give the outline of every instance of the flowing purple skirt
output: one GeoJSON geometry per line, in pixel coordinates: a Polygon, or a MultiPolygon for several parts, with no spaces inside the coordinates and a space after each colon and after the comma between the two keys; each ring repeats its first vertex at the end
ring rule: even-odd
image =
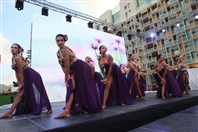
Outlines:
{"type": "MultiPolygon", "coordinates": [[[[140,88],[140,89],[142,96],[146,96],[145,92],[146,90],[146,82],[142,76],[140,76],[139,84],[140,88]]],[[[135,100],[136,96],[138,96],[137,87],[136,89],[135,85],[133,85],[132,94],[132,96],[135,100]]]]}
{"type": "Polygon", "coordinates": [[[101,82],[102,78],[101,74],[99,72],[95,72],[94,75],[94,79],[96,84],[96,88],[99,96],[100,96],[100,99],[102,103],[102,99],[101,96],[102,97],[104,93],[103,94],[104,88],[105,85],[101,82]]]}
{"type": "Polygon", "coordinates": [[[186,70],[184,71],[180,71],[179,75],[176,79],[182,93],[185,91],[186,91],[185,86],[184,78],[184,74],[187,72],[188,75],[188,71],[186,70]]]}
{"type": "MultiPolygon", "coordinates": [[[[113,64],[112,68],[113,84],[112,84],[110,89],[109,91],[109,95],[107,100],[106,105],[109,106],[113,104],[117,104],[120,105],[124,104],[126,105],[130,105],[134,104],[134,102],[131,96],[130,97],[129,89],[127,84],[126,79],[123,75],[123,74],[120,69],[116,64],[113,64]]],[[[102,96],[102,101],[103,99],[103,94],[102,96]]],[[[106,72],[108,73],[108,69],[106,72]]],[[[104,91],[103,92],[104,94],[104,91]]]]}
{"type": "Polygon", "coordinates": [[[69,86],[67,89],[66,102],[68,102],[69,98],[71,93],[74,93],[74,99],[72,103],[71,110],[70,109],[71,114],[77,114],[83,112],[81,111],[86,111],[90,113],[95,113],[100,111],[101,109],[102,111],[102,107],[99,95],[98,96],[98,92],[96,88],[96,84],[93,77],[92,76],[91,69],[89,65],[83,61],[78,59],[71,67],[71,74],[74,75],[75,84],[75,88],[73,88],[72,82],[70,79],[68,82],[69,86]]]}
{"type": "MultiPolygon", "coordinates": [[[[166,79],[166,83],[165,94],[166,92],[165,96],[170,93],[172,94],[172,97],[182,97],[183,95],[177,83],[177,82],[173,76],[173,75],[170,70],[167,69],[166,79]]],[[[156,77],[159,79],[156,79],[158,86],[157,94],[155,95],[158,97],[162,97],[161,92],[161,90],[162,86],[161,81],[158,76],[156,77]]],[[[161,76],[163,73],[163,69],[161,73],[160,71],[161,76]]]]}
{"type": "Polygon", "coordinates": [[[23,71],[24,79],[24,94],[21,101],[17,107],[15,112],[14,115],[25,114],[29,113],[33,113],[35,115],[39,115],[42,111],[43,110],[49,110],[51,109],[51,105],[46,92],[42,79],[39,73],[34,70],[33,69],[28,67],[23,71]]]}

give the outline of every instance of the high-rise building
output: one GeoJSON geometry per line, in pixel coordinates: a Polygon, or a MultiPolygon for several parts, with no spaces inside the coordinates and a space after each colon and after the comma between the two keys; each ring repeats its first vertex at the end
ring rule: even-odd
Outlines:
{"type": "MultiPolygon", "coordinates": [[[[113,16],[113,10],[107,10],[104,14],[100,16],[100,19],[105,20],[108,22],[115,23],[127,28],[137,31],[137,29],[141,29],[148,36],[140,43],[144,43],[146,46],[146,51],[148,62],[148,68],[153,71],[154,67],[154,63],[158,54],[162,54],[163,56],[167,58],[168,64],[171,66],[175,66],[178,58],[181,54],[186,53],[186,58],[185,56],[184,62],[190,68],[194,67],[198,67],[198,22],[197,17],[189,18],[183,20],[176,24],[174,21],[176,18],[181,17],[188,13],[192,11],[198,11],[198,0],[158,0],[160,1],[152,0],[120,0],[119,5],[119,9],[117,5],[116,7],[119,18],[115,22],[115,12],[113,16]],[[162,25],[166,23],[170,23],[165,29],[161,29],[162,25]],[[154,29],[159,29],[156,33],[154,29]],[[153,36],[149,35],[153,33],[153,36]]],[[[125,42],[127,54],[133,53],[136,57],[141,64],[143,59],[140,45],[139,37],[133,35],[131,40],[126,40],[126,33],[125,35],[125,42]]],[[[110,32],[115,34],[117,32],[110,32]]],[[[122,35],[124,36],[124,32],[122,35]]]]}

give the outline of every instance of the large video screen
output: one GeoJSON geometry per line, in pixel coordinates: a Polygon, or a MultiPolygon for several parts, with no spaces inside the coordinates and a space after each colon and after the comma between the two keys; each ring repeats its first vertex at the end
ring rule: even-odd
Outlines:
{"type": "Polygon", "coordinates": [[[35,14],[34,13],[33,18],[32,44],[32,68],[39,72],[41,75],[49,97],[50,101],[52,102],[65,101],[66,89],[64,81],[64,74],[61,69],[60,65],[58,64],[58,60],[56,54],[58,47],[55,40],[55,36],[58,34],[68,34],[68,40],[65,44],[73,50],[76,54],[77,58],[84,60],[86,56],[91,57],[94,62],[96,71],[100,72],[97,60],[97,56],[100,54],[98,49],[100,45],[105,45],[108,49],[107,53],[112,55],[115,63],[119,65],[122,63],[127,63],[126,54],[124,43],[124,39],[120,37],[89,28],[84,26],[76,25],[72,23],[51,18],[35,14]]]}

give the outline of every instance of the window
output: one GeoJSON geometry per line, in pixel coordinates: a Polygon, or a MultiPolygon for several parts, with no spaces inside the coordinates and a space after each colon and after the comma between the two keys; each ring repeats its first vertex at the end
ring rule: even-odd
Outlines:
{"type": "Polygon", "coordinates": [[[181,42],[180,37],[179,35],[177,38],[178,42],[181,42]]]}
{"type": "Polygon", "coordinates": [[[168,26],[167,31],[170,32],[170,28],[168,26]]]}
{"type": "Polygon", "coordinates": [[[188,21],[191,23],[189,24],[193,23],[193,20],[188,21]]]}
{"type": "Polygon", "coordinates": [[[179,45],[180,49],[181,51],[182,49],[182,44],[179,45]]]}
{"type": "Polygon", "coordinates": [[[125,11],[127,8],[127,6],[124,6],[125,11]]]}
{"type": "Polygon", "coordinates": [[[125,12],[125,18],[128,19],[128,12],[125,12]]]}
{"type": "Polygon", "coordinates": [[[188,39],[187,38],[186,35],[183,35],[184,41],[188,39]]]}
{"type": "Polygon", "coordinates": [[[100,25],[97,25],[97,30],[100,30],[100,25]]]}
{"type": "Polygon", "coordinates": [[[128,9],[130,7],[130,3],[128,3],[128,9]]]}
{"type": "Polygon", "coordinates": [[[192,31],[193,36],[195,33],[196,35],[196,31],[192,31]]]}
{"type": "Polygon", "coordinates": [[[198,40],[194,40],[195,45],[198,46],[198,40]]]}
{"type": "Polygon", "coordinates": [[[132,10],[127,11],[130,13],[131,11],[132,10]]]}
{"type": "Polygon", "coordinates": [[[192,59],[196,58],[195,52],[193,52],[191,53],[192,59]]]}
{"type": "Polygon", "coordinates": [[[191,39],[190,31],[187,31],[188,40],[189,39],[191,39]]]}
{"type": "Polygon", "coordinates": [[[188,3],[189,0],[185,0],[185,3],[188,3]]]}

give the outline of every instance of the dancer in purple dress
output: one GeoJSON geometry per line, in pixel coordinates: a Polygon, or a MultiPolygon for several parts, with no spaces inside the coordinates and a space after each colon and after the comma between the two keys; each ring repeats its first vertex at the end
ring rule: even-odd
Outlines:
{"type": "Polygon", "coordinates": [[[77,58],[75,54],[70,48],[65,46],[65,43],[68,39],[67,35],[59,34],[56,37],[56,42],[59,49],[57,53],[58,60],[65,75],[65,84],[67,88],[66,106],[64,112],[59,115],[55,117],[57,119],[70,117],[70,114],[77,114],[82,112],[87,113],[96,113],[102,110],[101,103],[92,74],[90,66],[85,62],[77,58]]]}
{"type": "Polygon", "coordinates": [[[120,70],[121,70],[123,75],[124,75],[125,78],[127,74],[126,68],[125,70],[125,65],[123,64],[120,65],[120,70]]]}
{"type": "Polygon", "coordinates": [[[146,100],[147,99],[143,97],[142,92],[141,94],[140,86],[138,78],[139,77],[140,79],[140,75],[137,69],[138,66],[136,62],[135,63],[135,58],[134,54],[130,54],[128,58],[129,58],[130,61],[129,61],[128,65],[130,69],[130,73],[129,71],[127,78],[127,82],[131,96],[134,98],[135,98],[137,92],[139,96],[142,100],[146,100]],[[136,91],[135,89],[136,87],[136,91]]]}
{"type": "MultiPolygon", "coordinates": [[[[90,66],[92,71],[92,75],[96,83],[96,87],[99,94],[100,95],[104,94],[102,93],[104,90],[104,84],[101,82],[102,78],[101,74],[100,73],[95,71],[95,68],[93,63],[92,58],[91,59],[88,55],[85,59],[86,63],[90,66]]],[[[101,99],[102,101],[102,98],[101,99]]]]}
{"type": "Polygon", "coordinates": [[[12,117],[12,114],[16,108],[14,115],[33,113],[34,115],[38,115],[42,112],[43,108],[46,108],[47,112],[45,113],[48,114],[52,113],[52,108],[49,100],[41,77],[40,74],[28,66],[28,64],[27,60],[23,58],[22,54],[23,52],[23,48],[18,44],[14,43],[11,47],[11,53],[13,54],[12,63],[12,69],[15,70],[16,77],[18,84],[18,92],[16,97],[11,107],[8,112],[1,116],[0,118],[7,118],[12,117]]]}
{"type": "Polygon", "coordinates": [[[189,94],[190,87],[189,84],[189,77],[186,65],[183,64],[183,62],[182,57],[186,55],[185,54],[181,55],[178,59],[177,63],[178,71],[177,69],[176,79],[178,83],[182,93],[185,91],[187,95],[188,94],[189,94]]]}
{"type": "Polygon", "coordinates": [[[157,74],[157,76],[155,76],[156,80],[157,83],[159,88],[158,87],[157,95],[155,96],[165,99],[167,95],[168,94],[173,97],[181,97],[182,95],[182,93],[176,81],[173,76],[173,75],[167,67],[167,66],[162,55],[158,55],[157,57],[157,61],[154,66],[155,70],[157,74]]]}
{"type": "Polygon", "coordinates": [[[106,85],[104,91],[102,108],[105,109],[107,105],[108,106],[111,105],[115,101],[116,104],[124,106],[125,105],[130,105],[134,103],[129,93],[129,88],[128,88],[126,80],[121,71],[119,67],[114,63],[113,64],[113,59],[111,55],[106,54],[107,49],[106,46],[102,45],[99,48],[100,53],[101,55],[98,60],[104,76],[106,77],[101,81],[106,85]]]}

